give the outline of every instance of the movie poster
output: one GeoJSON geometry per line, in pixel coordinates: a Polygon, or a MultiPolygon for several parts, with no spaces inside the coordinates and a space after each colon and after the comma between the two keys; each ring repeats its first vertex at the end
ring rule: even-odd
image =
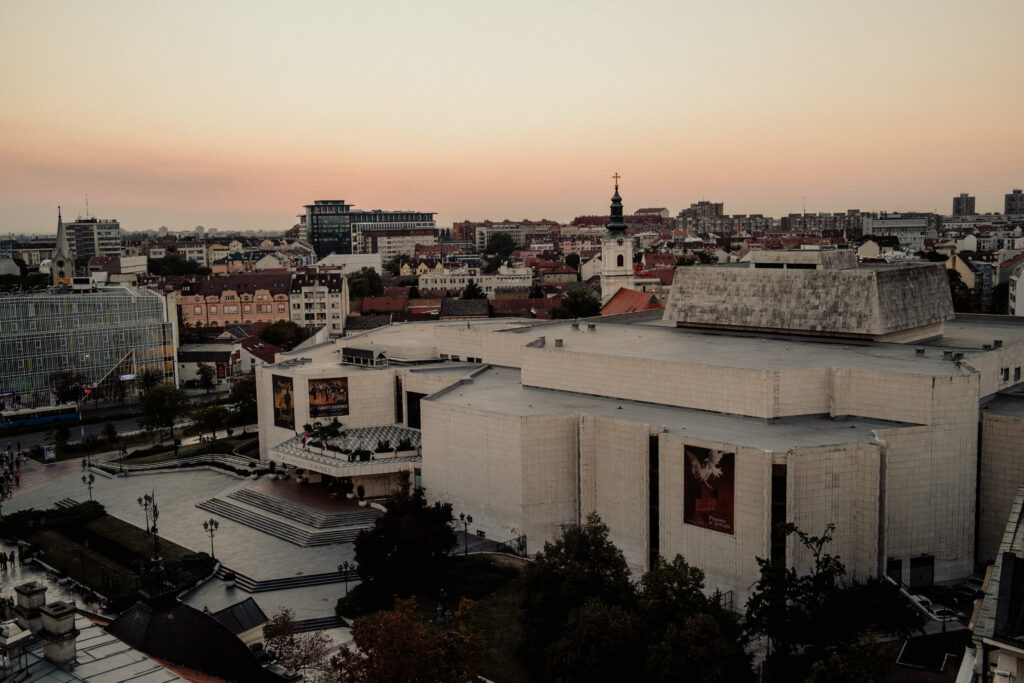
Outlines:
{"type": "Polygon", "coordinates": [[[289,377],[273,375],[272,382],[274,426],[294,430],[295,426],[293,380],[289,377]]]}
{"type": "Polygon", "coordinates": [[[316,380],[309,380],[309,409],[311,418],[326,416],[349,415],[348,387],[347,377],[316,380]]]}
{"type": "Polygon", "coordinates": [[[684,523],[728,534],[734,534],[735,454],[687,445],[684,448],[685,457],[684,490],[684,523]]]}

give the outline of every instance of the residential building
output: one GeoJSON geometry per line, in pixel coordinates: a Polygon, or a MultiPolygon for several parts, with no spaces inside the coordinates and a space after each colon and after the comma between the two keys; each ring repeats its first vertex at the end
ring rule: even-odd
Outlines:
{"type": "Polygon", "coordinates": [[[247,273],[206,278],[183,284],[179,299],[182,322],[188,326],[217,327],[258,322],[273,322],[290,319],[289,306],[290,274],[286,273],[247,273]]]}
{"type": "Polygon", "coordinates": [[[681,210],[677,217],[680,219],[704,220],[722,218],[724,215],[724,203],[716,203],[704,200],[701,200],[696,203],[692,203],[688,209],[681,210]]]}
{"type": "Polygon", "coordinates": [[[952,215],[955,216],[969,216],[975,214],[975,197],[971,196],[966,193],[961,193],[958,197],[954,197],[952,215]]]}
{"type": "Polygon", "coordinates": [[[361,243],[359,253],[370,254],[380,254],[382,261],[387,262],[401,254],[412,255],[422,246],[432,247],[438,244],[437,229],[415,229],[413,230],[365,230],[360,233],[361,243]]]}
{"type": "Polygon", "coordinates": [[[241,363],[241,347],[239,343],[227,343],[185,344],[179,347],[177,355],[179,381],[188,387],[193,388],[199,386],[201,376],[200,371],[201,365],[215,369],[214,384],[220,386],[230,382],[232,378],[240,374],[243,370],[241,363]]]}
{"type": "Polygon", "coordinates": [[[295,274],[292,278],[289,299],[290,320],[298,325],[306,327],[327,327],[330,336],[343,336],[345,328],[345,321],[350,312],[349,291],[346,275],[335,272],[319,272],[312,270],[295,274]]]}
{"type": "Polygon", "coordinates": [[[883,213],[879,215],[864,214],[862,218],[862,235],[889,235],[897,237],[900,241],[903,251],[914,253],[924,250],[924,239],[929,238],[936,238],[939,225],[939,217],[934,214],[906,213],[902,214],[894,213],[883,213]]]}
{"type": "Polygon", "coordinates": [[[1014,189],[1011,194],[1006,194],[1004,200],[1004,214],[1009,215],[1024,215],[1024,192],[1020,189],[1014,189]]]}
{"type": "Polygon", "coordinates": [[[417,287],[422,296],[459,296],[471,279],[482,288],[488,299],[494,299],[496,294],[504,290],[527,290],[533,285],[533,272],[531,268],[500,266],[496,272],[487,275],[479,268],[467,267],[428,272],[419,275],[417,287]]]}
{"type": "Polygon", "coordinates": [[[116,397],[125,393],[124,378],[152,370],[173,381],[174,371],[175,319],[168,317],[164,297],[156,292],[123,287],[103,287],[80,293],[54,290],[38,293],[0,295],[0,361],[0,394],[22,407],[46,406],[55,403],[50,376],[61,371],[82,374],[94,388],[96,395],[116,397]]]}

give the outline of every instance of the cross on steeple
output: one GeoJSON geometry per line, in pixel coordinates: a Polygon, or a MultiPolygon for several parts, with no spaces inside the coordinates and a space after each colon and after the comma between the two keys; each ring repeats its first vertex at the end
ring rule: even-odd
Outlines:
{"type": "Polygon", "coordinates": [[[615,190],[618,191],[618,182],[621,176],[617,172],[612,176],[615,182],[615,190]]]}

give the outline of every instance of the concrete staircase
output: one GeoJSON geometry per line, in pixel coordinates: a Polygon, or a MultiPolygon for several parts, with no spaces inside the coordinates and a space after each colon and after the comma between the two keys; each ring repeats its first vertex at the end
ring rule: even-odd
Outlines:
{"type": "Polygon", "coordinates": [[[322,573],[263,580],[257,580],[225,567],[221,566],[217,573],[217,577],[223,580],[229,572],[233,572],[235,576],[236,587],[249,593],[256,593],[338,583],[342,583],[346,578],[350,581],[359,581],[359,577],[356,571],[322,573]]]}
{"type": "Polygon", "coordinates": [[[375,519],[382,514],[379,510],[371,508],[335,513],[325,513],[314,508],[249,489],[239,489],[227,495],[228,498],[258,509],[278,515],[316,529],[332,528],[349,526],[368,527],[373,525],[375,519]]]}
{"type": "Polygon", "coordinates": [[[212,498],[197,504],[198,508],[224,518],[244,525],[301,547],[307,547],[352,542],[365,527],[355,527],[337,528],[325,531],[311,531],[285,522],[281,520],[219,498],[212,498]]]}

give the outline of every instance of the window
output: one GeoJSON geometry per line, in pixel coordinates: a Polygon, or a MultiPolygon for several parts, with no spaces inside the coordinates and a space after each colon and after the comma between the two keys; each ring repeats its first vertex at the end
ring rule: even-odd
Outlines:
{"type": "Polygon", "coordinates": [[[618,254],[616,261],[617,263],[617,267],[623,267],[624,263],[624,258],[622,254],[618,254]]]}
{"type": "Polygon", "coordinates": [[[1001,369],[1001,375],[1002,381],[1009,381],[1009,368],[1005,368],[1001,369]]]}
{"type": "Polygon", "coordinates": [[[1021,367],[1017,366],[1014,370],[1014,381],[1019,381],[1021,377],[1021,367]]]}
{"type": "Polygon", "coordinates": [[[197,306],[195,307],[194,308],[194,314],[201,314],[202,312],[202,308],[198,306],[197,306]]]}
{"type": "Polygon", "coordinates": [[[210,306],[210,313],[212,314],[216,314],[217,312],[217,307],[215,306],[210,306]]]}
{"type": "Polygon", "coordinates": [[[279,304],[278,307],[278,311],[283,313],[284,311],[285,313],[285,307],[283,304],[279,304]]]}

